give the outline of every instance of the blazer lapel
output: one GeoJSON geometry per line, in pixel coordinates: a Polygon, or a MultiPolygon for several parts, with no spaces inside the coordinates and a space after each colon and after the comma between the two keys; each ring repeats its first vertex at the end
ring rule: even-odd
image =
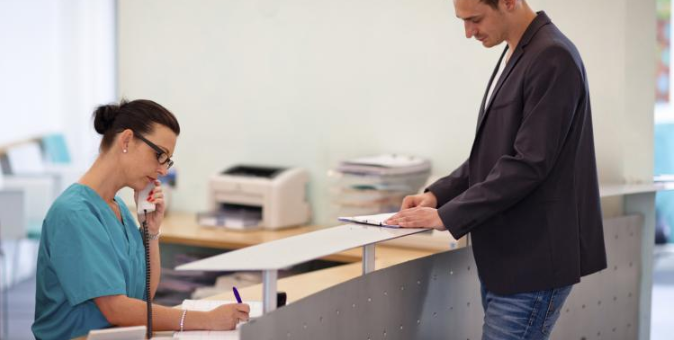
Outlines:
{"type": "Polygon", "coordinates": [[[549,18],[543,11],[541,11],[527,29],[521,38],[519,43],[510,59],[507,63],[493,91],[488,103],[486,103],[486,98],[489,90],[503,58],[507,52],[508,48],[505,49],[491,78],[480,109],[480,115],[477,126],[476,135],[479,133],[481,127],[490,110],[492,103],[497,96],[500,89],[523,54],[526,47],[541,27],[545,26],[551,22],[549,18]]]}
{"type": "MultiPolygon", "coordinates": [[[[487,97],[493,81],[498,73],[498,71],[503,59],[505,56],[508,49],[507,44],[506,47],[502,53],[488,83],[486,90],[483,97],[479,111],[479,116],[478,121],[477,130],[479,130],[480,122],[481,122],[485,112],[486,102],[487,97]]],[[[493,93],[492,96],[493,99],[493,93]]]]}
{"type": "MultiPolygon", "coordinates": [[[[489,112],[492,104],[494,100],[497,96],[503,84],[510,74],[514,67],[522,56],[523,52],[521,48],[517,48],[511,57],[506,64],[504,69],[495,87],[489,100],[484,109],[484,113],[482,114],[478,123],[477,131],[479,132],[480,128],[489,112]]],[[[507,51],[507,46],[502,56],[502,59],[507,51]]],[[[499,59],[499,63],[501,62],[499,59]]]]}

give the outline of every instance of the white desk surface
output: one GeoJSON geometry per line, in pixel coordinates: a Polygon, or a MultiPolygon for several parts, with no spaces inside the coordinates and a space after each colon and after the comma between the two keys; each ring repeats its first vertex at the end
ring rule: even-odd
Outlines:
{"type": "Polygon", "coordinates": [[[661,191],[674,190],[674,182],[653,182],[655,183],[633,184],[606,184],[600,186],[600,195],[602,198],[609,197],[627,195],[644,193],[661,191]]]}
{"type": "Polygon", "coordinates": [[[370,244],[423,232],[426,229],[390,228],[375,227],[353,224],[348,224],[334,227],[260,244],[197,261],[177,267],[177,270],[233,271],[264,270],[278,270],[336,253],[370,244]]]}

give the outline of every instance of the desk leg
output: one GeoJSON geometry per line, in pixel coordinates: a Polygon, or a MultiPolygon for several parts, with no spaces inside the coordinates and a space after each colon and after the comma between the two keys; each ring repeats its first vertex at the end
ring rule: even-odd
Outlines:
{"type": "Polygon", "coordinates": [[[277,307],[277,284],[278,270],[266,270],[262,272],[263,278],[263,314],[266,314],[276,309],[277,307]]]}
{"type": "Polygon", "coordinates": [[[362,265],[363,263],[363,275],[371,272],[375,270],[375,244],[370,244],[363,246],[362,265]]]}
{"type": "Polygon", "coordinates": [[[649,339],[651,332],[650,328],[651,324],[651,308],[653,277],[653,269],[654,263],[653,254],[655,234],[655,193],[642,193],[636,194],[626,195],[624,201],[624,209],[626,214],[640,214],[644,216],[644,224],[642,232],[641,249],[641,270],[639,300],[639,335],[638,339],[649,339]]]}

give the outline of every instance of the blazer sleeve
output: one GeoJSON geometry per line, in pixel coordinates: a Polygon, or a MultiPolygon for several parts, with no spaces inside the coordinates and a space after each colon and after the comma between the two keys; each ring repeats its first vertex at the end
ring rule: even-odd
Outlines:
{"type": "Polygon", "coordinates": [[[468,188],[469,182],[468,178],[469,170],[468,160],[467,160],[462,164],[449,175],[438,180],[428,187],[424,192],[430,192],[434,194],[437,200],[437,207],[440,207],[450,201],[463,192],[468,188]]]}
{"type": "Polygon", "coordinates": [[[484,181],[473,185],[457,197],[441,206],[438,211],[444,225],[457,240],[482,223],[499,213],[508,209],[531,193],[545,179],[554,166],[566,139],[579,102],[585,94],[585,84],[581,72],[570,51],[561,46],[553,46],[545,49],[536,57],[529,68],[525,71],[523,88],[524,94],[522,121],[515,137],[513,154],[501,156],[489,173],[484,181]]]}

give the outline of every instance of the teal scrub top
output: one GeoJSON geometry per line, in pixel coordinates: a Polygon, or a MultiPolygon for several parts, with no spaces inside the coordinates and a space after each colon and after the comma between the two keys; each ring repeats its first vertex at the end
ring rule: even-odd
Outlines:
{"type": "Polygon", "coordinates": [[[92,299],[100,296],[123,295],[133,298],[144,299],[145,277],[145,253],[140,233],[132,215],[120,199],[116,198],[122,215],[122,223],[118,220],[113,211],[97,193],[85,185],[73,184],[58,197],[49,210],[43,224],[37,264],[35,323],[31,326],[36,339],[69,339],[85,335],[92,329],[106,328],[111,326],[92,299]]]}

